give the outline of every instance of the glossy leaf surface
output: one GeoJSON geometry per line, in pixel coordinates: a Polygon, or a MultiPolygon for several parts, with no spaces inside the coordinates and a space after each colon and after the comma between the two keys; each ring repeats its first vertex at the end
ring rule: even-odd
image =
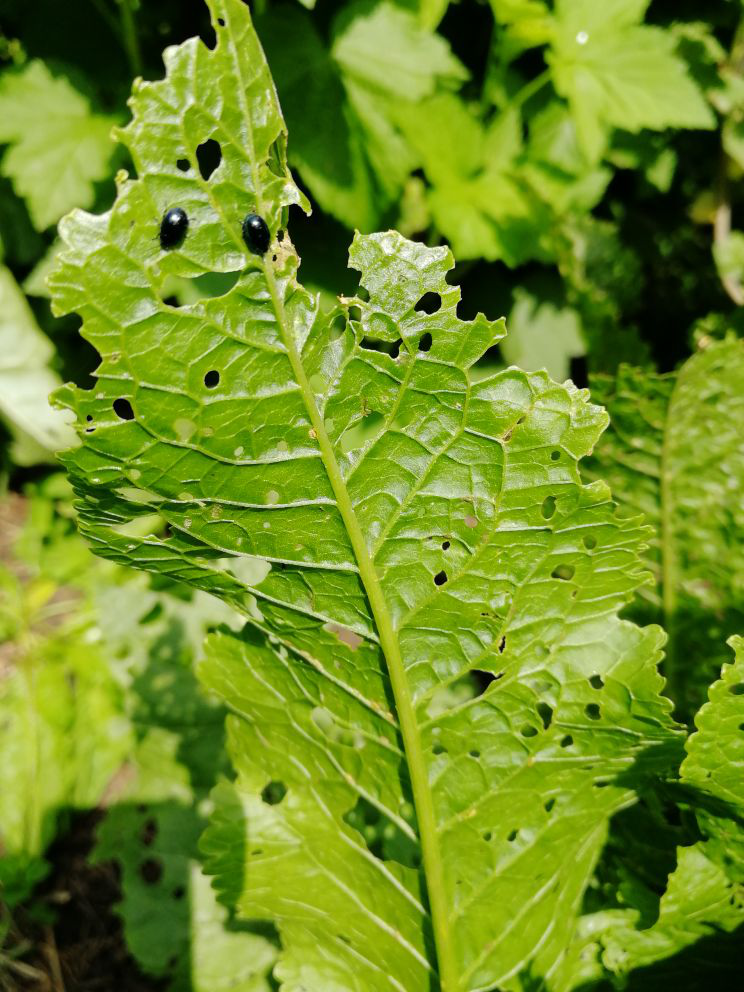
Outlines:
{"type": "Polygon", "coordinates": [[[301,200],[286,167],[282,115],[244,5],[235,0],[210,0],[218,42],[213,50],[194,40],[166,53],[166,80],[136,87],[133,121],[123,133],[139,176],[122,182],[112,212],[97,218],[76,212],[61,227],[65,244],[52,282],[58,311],[78,311],[102,361],[93,391],[67,390],[63,398],[77,413],[82,445],[65,459],[80,498],[81,526],[101,554],[205,588],[243,612],[248,624],[242,635],[214,636],[202,678],[234,708],[230,749],[239,777],[217,789],[215,819],[203,843],[223,901],[277,925],[283,948],[275,970],[284,990],[446,990],[526,989],[540,975],[556,989],[569,988],[575,919],[612,815],[631,802],[645,778],[676,763],[679,741],[655,666],[663,638],[658,628],[640,629],[616,616],[644,578],[637,551],[646,534],[636,519],[618,518],[605,484],[582,485],[577,462],[591,451],[608,420],[585,392],[515,368],[484,378],[472,375],[473,364],[505,333],[501,322],[458,319],[459,289],[446,280],[453,263],[449,250],[409,242],[394,232],[354,238],[349,257],[365,292],[325,315],[296,279],[298,260],[285,230],[286,207],[301,200]],[[235,284],[223,295],[176,308],[163,301],[165,276],[193,277],[216,271],[234,274],[235,284]],[[189,213],[189,234],[178,249],[161,251],[157,236],[162,213],[177,205],[189,213]],[[273,240],[261,258],[246,251],[239,225],[248,211],[265,217],[273,240]],[[220,144],[220,165],[203,176],[198,150],[207,140],[220,144]]]}

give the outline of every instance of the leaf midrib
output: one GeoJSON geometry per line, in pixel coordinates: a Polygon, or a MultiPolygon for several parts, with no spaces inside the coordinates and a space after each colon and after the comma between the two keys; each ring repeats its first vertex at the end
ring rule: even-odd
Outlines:
{"type": "MultiPolygon", "coordinates": [[[[393,692],[400,730],[411,783],[436,949],[441,992],[457,992],[459,981],[457,962],[451,937],[443,865],[436,827],[433,802],[419,729],[409,688],[399,643],[376,570],[368,551],[365,539],[309,382],[288,321],[272,263],[263,255],[261,262],[279,330],[317,440],[324,466],[356,559],[361,580],[368,598],[393,692]]],[[[247,123],[252,122],[245,101],[245,87],[230,18],[225,6],[221,5],[227,24],[227,36],[238,82],[238,98],[247,123]]],[[[258,210],[264,213],[260,176],[250,125],[247,131],[250,141],[248,152],[258,210]]]]}
{"type": "Polygon", "coordinates": [[[432,797],[419,729],[409,688],[399,643],[376,570],[369,554],[364,536],[301,360],[288,322],[272,265],[264,260],[263,267],[273,307],[282,338],[320,449],[322,459],[359,568],[359,574],[369,601],[393,691],[401,734],[410,776],[437,952],[437,961],[442,992],[455,992],[458,986],[458,975],[455,956],[448,924],[448,912],[443,865],[437,834],[432,797]]]}

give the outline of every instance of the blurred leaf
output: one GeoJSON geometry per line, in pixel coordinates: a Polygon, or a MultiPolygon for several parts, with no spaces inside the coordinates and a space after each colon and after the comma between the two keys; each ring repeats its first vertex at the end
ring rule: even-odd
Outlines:
{"type": "MultiPolygon", "coordinates": [[[[724,664],[720,679],[710,687],[708,700],[695,718],[696,731],[685,744],[688,754],[681,767],[681,781],[685,786],[698,790],[699,798],[692,800],[704,839],[690,846],[677,848],[677,864],[669,877],[667,888],[659,903],[658,917],[651,926],[638,924],[631,910],[617,914],[628,922],[624,925],[609,927],[601,939],[604,947],[603,960],[610,971],[621,974],[670,958],[699,941],[734,933],[744,926],[744,775],[744,736],[741,729],[744,716],[744,639],[735,636],[730,642],[737,654],[734,664],[724,664]]],[[[717,962],[716,981],[738,980],[739,969],[734,960],[728,967],[726,960],[717,962]]],[[[699,988],[699,978],[693,978],[692,988],[699,988]]],[[[737,937],[733,946],[741,948],[737,937]]]]}
{"type": "Polygon", "coordinates": [[[74,436],[67,417],[60,411],[50,406],[48,396],[60,383],[58,376],[48,367],[54,353],[51,343],[37,326],[27,302],[8,269],[0,267],[0,414],[10,426],[14,436],[14,458],[18,464],[28,464],[49,460],[51,454],[69,445],[74,436]]]}
{"type": "Polygon", "coordinates": [[[51,293],[46,281],[55,264],[56,258],[61,246],[61,242],[56,240],[49,248],[23,282],[22,288],[27,295],[51,299],[51,293]]]}
{"type": "Polygon", "coordinates": [[[373,226],[378,215],[374,182],[358,123],[349,103],[340,75],[309,15],[293,7],[281,5],[271,9],[259,22],[260,35],[276,80],[281,103],[293,136],[290,152],[291,160],[322,207],[350,226],[367,230],[373,226]]]}
{"type": "MultiPolygon", "coordinates": [[[[3,787],[0,791],[0,883],[5,901],[12,904],[28,896],[34,884],[46,873],[45,850],[55,835],[60,813],[97,805],[131,745],[129,723],[123,718],[121,692],[98,645],[88,595],[80,584],[64,585],[54,579],[55,546],[65,549],[68,558],[80,563],[74,552],[78,549],[89,560],[81,541],[68,524],[61,531],[52,516],[33,514],[23,523],[26,505],[17,497],[0,505],[3,539],[9,542],[0,565],[0,626],[0,764],[3,770],[3,787]],[[13,552],[16,541],[31,553],[30,541],[40,542],[28,563],[13,552]],[[14,540],[10,515],[16,510],[19,537],[14,540]],[[6,603],[12,623],[3,623],[6,603]]],[[[49,511],[49,502],[38,498],[31,506],[49,511]]],[[[100,578],[101,566],[94,567],[100,578]]]]}
{"type": "Polygon", "coordinates": [[[569,378],[571,358],[585,354],[586,348],[582,335],[580,319],[576,311],[569,307],[557,307],[552,302],[542,301],[522,289],[515,294],[515,304],[507,320],[508,334],[501,344],[501,350],[506,361],[530,372],[545,369],[555,381],[563,381],[569,378]]]}
{"type": "Polygon", "coordinates": [[[543,256],[541,238],[545,209],[521,179],[516,163],[521,147],[518,115],[506,114],[497,119],[486,132],[472,112],[454,95],[442,94],[417,106],[398,108],[397,115],[406,136],[418,154],[432,186],[428,198],[434,222],[460,258],[502,259],[512,267],[530,258],[543,256]]]}
{"type": "Polygon", "coordinates": [[[550,61],[556,89],[569,100],[582,147],[590,160],[597,161],[605,151],[609,126],[634,132],[644,128],[662,130],[669,127],[690,128],[711,128],[715,126],[715,118],[703,95],[691,77],[683,60],[676,52],[676,38],[661,28],[639,25],[649,0],[612,0],[599,4],[592,0],[556,0],[555,33],[551,46],[550,61]]]}
{"type": "Polygon", "coordinates": [[[433,95],[439,82],[454,86],[465,80],[468,74],[442,37],[424,28],[412,14],[386,0],[372,7],[362,2],[344,11],[343,22],[333,40],[331,54],[346,76],[385,93],[394,99],[419,101],[433,95]]]}
{"type": "Polygon", "coordinates": [[[744,233],[737,231],[730,231],[724,240],[714,243],[713,252],[718,271],[722,279],[731,279],[740,284],[744,278],[744,233]]]}
{"type": "Polygon", "coordinates": [[[11,179],[16,192],[27,201],[32,220],[39,231],[57,222],[62,215],[75,206],[89,206],[93,200],[93,183],[107,176],[114,147],[110,138],[112,119],[92,113],[89,103],[65,78],[53,76],[42,61],[32,61],[20,72],[6,73],[0,79],[0,143],[11,144],[2,159],[2,173],[11,179]]]}
{"type": "Polygon", "coordinates": [[[670,636],[668,670],[677,702],[685,714],[698,707],[709,680],[722,664],[722,645],[725,637],[744,626],[744,573],[739,552],[744,540],[744,508],[736,495],[744,489],[744,447],[740,426],[744,419],[741,383],[744,372],[744,345],[737,339],[714,343],[691,358],[678,373],[661,376],[624,366],[614,378],[596,376],[592,381],[593,395],[609,408],[612,425],[586,469],[590,476],[608,479],[616,497],[631,513],[642,511],[655,530],[646,559],[655,576],[656,585],[641,590],[652,618],[663,619],[670,636]]]}

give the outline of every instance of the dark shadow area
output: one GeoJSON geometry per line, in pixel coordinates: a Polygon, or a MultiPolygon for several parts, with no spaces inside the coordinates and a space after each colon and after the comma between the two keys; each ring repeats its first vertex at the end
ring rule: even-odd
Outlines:
{"type": "Polygon", "coordinates": [[[44,992],[53,989],[55,976],[61,976],[66,992],[91,992],[102,989],[112,992],[164,992],[168,983],[144,975],[128,950],[116,907],[121,897],[121,873],[114,862],[92,864],[89,855],[95,843],[96,829],[105,815],[102,810],[69,812],[69,828],[57,837],[47,853],[52,868],[46,879],[36,890],[33,907],[21,907],[13,912],[12,943],[30,941],[34,948],[34,955],[23,959],[38,975],[13,975],[14,989],[44,992]]]}

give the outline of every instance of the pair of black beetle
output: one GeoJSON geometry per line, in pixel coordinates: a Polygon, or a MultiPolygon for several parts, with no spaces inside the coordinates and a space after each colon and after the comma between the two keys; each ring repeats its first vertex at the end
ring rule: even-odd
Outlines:
{"type": "MultiPolygon", "coordinates": [[[[178,247],[184,241],[189,225],[189,220],[186,211],[179,207],[168,209],[162,218],[159,234],[161,248],[166,250],[178,247]]],[[[248,214],[242,222],[242,235],[246,245],[252,253],[261,256],[267,251],[270,243],[270,232],[264,219],[256,214],[248,214]]]]}

